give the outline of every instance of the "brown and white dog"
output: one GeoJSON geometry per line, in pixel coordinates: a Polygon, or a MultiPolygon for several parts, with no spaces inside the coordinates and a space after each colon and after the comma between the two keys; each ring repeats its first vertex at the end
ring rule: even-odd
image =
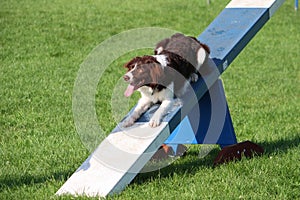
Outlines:
{"type": "Polygon", "coordinates": [[[183,35],[183,34],[176,33],[169,38],[164,39],[158,43],[154,51],[155,55],[149,56],[148,55],[134,58],[123,66],[128,69],[123,78],[129,84],[124,94],[127,98],[136,90],[141,93],[141,97],[139,100],[137,105],[133,111],[121,124],[125,127],[133,125],[136,120],[155,103],[161,102],[161,104],[157,110],[150,119],[149,124],[152,127],[156,127],[160,125],[163,117],[169,110],[172,106],[174,101],[174,96],[179,97],[185,93],[187,87],[190,82],[194,82],[198,80],[198,75],[210,70],[205,69],[206,61],[210,52],[208,47],[204,44],[200,43],[196,38],[183,35]]]}

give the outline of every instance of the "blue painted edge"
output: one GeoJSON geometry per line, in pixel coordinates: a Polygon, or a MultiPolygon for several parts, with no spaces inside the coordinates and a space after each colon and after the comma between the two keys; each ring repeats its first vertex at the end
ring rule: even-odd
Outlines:
{"type": "Polygon", "coordinates": [[[198,40],[206,44],[210,47],[211,51],[210,57],[213,59],[221,74],[222,74],[243,49],[257,33],[264,25],[269,19],[269,8],[225,8],[216,18],[205,30],[202,34],[198,36],[198,40]]]}

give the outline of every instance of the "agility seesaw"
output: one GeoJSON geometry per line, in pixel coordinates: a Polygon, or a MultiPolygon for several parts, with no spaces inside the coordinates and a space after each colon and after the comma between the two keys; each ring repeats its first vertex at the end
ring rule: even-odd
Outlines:
{"type": "Polygon", "coordinates": [[[177,144],[219,144],[223,149],[215,160],[215,164],[222,163],[232,159],[239,158],[242,154],[251,156],[254,153],[260,154],[263,150],[257,145],[250,142],[237,143],[229,112],[227,105],[223,87],[219,77],[227,68],[247,44],[272,16],[276,10],[280,7],[284,0],[243,0],[245,1],[232,0],[226,7],[206,29],[198,38],[202,42],[208,45],[211,50],[211,61],[216,70],[201,79],[193,85],[192,98],[188,94],[181,104],[175,105],[171,112],[166,115],[161,125],[155,128],[149,127],[147,123],[153,112],[156,108],[155,106],[145,113],[133,127],[123,129],[118,125],[101,143],[96,149],[56,193],[58,195],[68,194],[73,195],[100,196],[104,197],[108,195],[120,192],[128,185],[163,144],[167,144],[176,147],[177,144]]]}

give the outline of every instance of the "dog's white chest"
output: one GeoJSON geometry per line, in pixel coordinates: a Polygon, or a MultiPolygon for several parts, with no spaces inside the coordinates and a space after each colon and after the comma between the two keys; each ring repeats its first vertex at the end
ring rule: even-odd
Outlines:
{"type": "Polygon", "coordinates": [[[154,92],[152,88],[145,86],[142,87],[137,90],[141,93],[142,99],[146,99],[151,102],[156,103],[163,100],[164,96],[163,94],[165,89],[162,90],[158,92],[154,92]]]}
{"type": "Polygon", "coordinates": [[[154,103],[161,102],[164,100],[169,99],[173,99],[174,94],[173,93],[173,83],[166,87],[168,88],[163,89],[160,91],[156,91],[149,87],[145,86],[142,87],[137,90],[141,93],[142,97],[143,98],[147,99],[154,103]]]}

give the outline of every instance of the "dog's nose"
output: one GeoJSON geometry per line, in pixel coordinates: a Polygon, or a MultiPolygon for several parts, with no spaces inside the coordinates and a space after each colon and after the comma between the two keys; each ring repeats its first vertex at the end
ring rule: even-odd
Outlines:
{"type": "Polygon", "coordinates": [[[124,75],[123,78],[125,81],[129,81],[130,77],[128,75],[124,75]]]}

